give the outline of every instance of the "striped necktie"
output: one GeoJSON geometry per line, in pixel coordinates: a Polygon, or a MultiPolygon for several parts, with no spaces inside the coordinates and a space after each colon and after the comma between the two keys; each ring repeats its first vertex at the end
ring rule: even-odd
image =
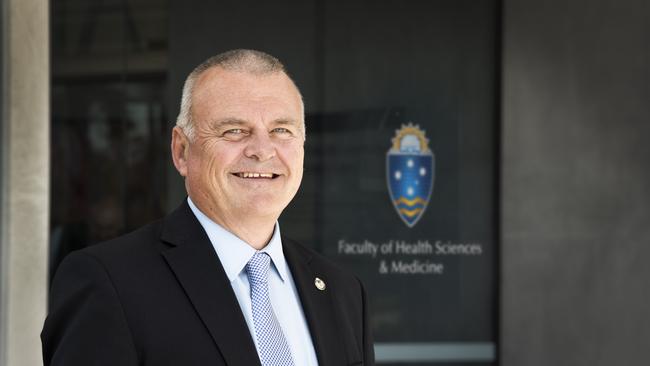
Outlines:
{"type": "Polygon", "coordinates": [[[250,284],[253,320],[260,358],[261,362],[263,366],[294,366],[289,346],[273,310],[269,296],[268,277],[270,265],[270,256],[266,253],[260,252],[256,252],[246,265],[246,270],[250,284]]]}

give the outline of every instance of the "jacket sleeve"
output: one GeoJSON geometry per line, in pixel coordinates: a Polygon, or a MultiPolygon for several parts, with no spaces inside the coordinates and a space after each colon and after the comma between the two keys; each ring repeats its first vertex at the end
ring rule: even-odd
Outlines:
{"type": "Polygon", "coordinates": [[[138,366],[138,357],[132,335],[116,290],[105,268],[98,259],[82,252],[74,252],[66,257],[59,267],[53,281],[49,302],[49,314],[45,322],[41,337],[43,348],[43,358],[45,366],[98,366],[105,365],[138,366]]]}

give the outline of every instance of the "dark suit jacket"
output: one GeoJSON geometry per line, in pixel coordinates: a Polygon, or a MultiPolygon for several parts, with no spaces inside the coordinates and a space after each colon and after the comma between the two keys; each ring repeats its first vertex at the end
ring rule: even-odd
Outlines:
{"type": "MultiPolygon", "coordinates": [[[[254,344],[231,285],[205,232],[186,202],[169,216],[125,236],[72,253],[62,262],[53,281],[50,300],[50,312],[41,335],[45,365],[68,366],[108,365],[113,366],[149,365],[200,366],[212,365],[247,366],[260,364],[254,344]]],[[[285,256],[294,278],[308,323],[320,366],[359,365],[375,365],[366,307],[366,295],[360,282],[315,252],[283,237],[282,241],[285,256]],[[323,292],[314,286],[315,276],[323,279],[327,286],[323,292]]]]}

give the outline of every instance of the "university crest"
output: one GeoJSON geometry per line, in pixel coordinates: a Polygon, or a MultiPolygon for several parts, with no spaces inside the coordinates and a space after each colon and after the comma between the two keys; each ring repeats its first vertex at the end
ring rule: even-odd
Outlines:
{"type": "Polygon", "coordinates": [[[402,125],[392,140],[392,146],[387,153],[387,167],[386,172],[389,192],[393,204],[403,222],[411,229],[422,216],[429,202],[433,189],[435,161],[434,155],[428,145],[428,141],[423,130],[409,122],[407,125],[402,125]]]}

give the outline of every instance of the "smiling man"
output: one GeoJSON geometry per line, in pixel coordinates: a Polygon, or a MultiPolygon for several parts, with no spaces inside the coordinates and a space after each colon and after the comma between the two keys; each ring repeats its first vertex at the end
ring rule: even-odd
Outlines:
{"type": "Polygon", "coordinates": [[[300,92],[277,59],[260,51],[234,50],[212,57],[197,67],[188,77],[184,85],[180,113],[172,133],[171,149],[174,165],[185,181],[188,198],[170,215],[125,236],[70,254],[59,267],[51,288],[50,309],[42,334],[45,365],[171,365],[299,366],[320,365],[374,365],[374,359],[366,306],[366,295],[360,282],[315,252],[281,235],[278,218],[297,192],[302,178],[305,134],[304,109],[300,92]]]}
{"type": "Polygon", "coordinates": [[[279,215],[295,195],[302,179],[305,131],[302,99],[299,92],[278,61],[267,55],[247,52],[228,62],[221,61],[231,54],[210,59],[191,74],[185,88],[186,93],[192,95],[190,106],[185,105],[173,133],[172,148],[175,167],[185,179],[187,192],[197,207],[211,219],[255,248],[260,249],[267,244],[279,215]],[[211,64],[223,64],[218,67],[211,64]]]}

